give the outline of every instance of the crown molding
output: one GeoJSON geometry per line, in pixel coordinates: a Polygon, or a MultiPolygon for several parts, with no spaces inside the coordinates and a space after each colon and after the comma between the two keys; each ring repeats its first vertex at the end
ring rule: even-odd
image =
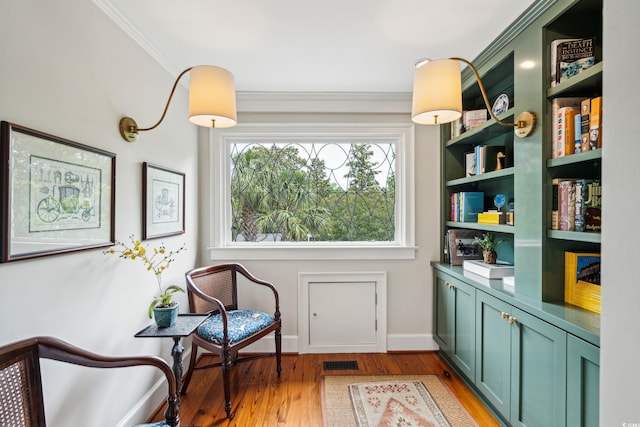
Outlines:
{"type": "Polygon", "coordinates": [[[384,92],[380,93],[366,92],[237,92],[237,108],[239,112],[315,113],[411,113],[411,93],[384,92]]]}

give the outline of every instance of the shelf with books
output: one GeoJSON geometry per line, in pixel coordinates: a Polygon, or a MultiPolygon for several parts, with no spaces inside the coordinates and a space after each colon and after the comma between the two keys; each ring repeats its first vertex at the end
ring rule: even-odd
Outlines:
{"type": "MultiPolygon", "coordinates": [[[[507,136],[513,136],[513,128],[500,125],[492,120],[490,120],[466,132],[455,138],[449,140],[445,143],[447,148],[454,146],[461,145],[473,146],[474,145],[485,144],[493,138],[506,135],[507,136]]],[[[499,119],[508,122],[514,120],[514,108],[508,110],[503,114],[498,116],[499,119]]]]}
{"type": "Polygon", "coordinates": [[[573,165],[583,163],[588,163],[599,162],[602,157],[602,148],[599,149],[578,153],[573,154],[561,157],[549,159],[547,161],[547,168],[560,168],[569,165],[573,165]]]}

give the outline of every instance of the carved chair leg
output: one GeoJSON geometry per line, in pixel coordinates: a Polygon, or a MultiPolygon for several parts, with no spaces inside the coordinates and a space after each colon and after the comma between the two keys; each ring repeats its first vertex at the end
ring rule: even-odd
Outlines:
{"type": "Polygon", "coordinates": [[[231,353],[228,349],[224,349],[221,354],[222,362],[223,380],[224,386],[225,406],[225,410],[227,417],[230,421],[236,415],[231,412],[231,369],[233,365],[233,361],[231,357],[231,353]]]}
{"type": "Polygon", "coordinates": [[[183,382],[181,390],[178,392],[181,394],[186,394],[187,389],[189,384],[196,364],[197,352],[198,346],[192,343],[192,348],[190,358],[189,367],[186,375],[183,382]]]}
{"type": "Polygon", "coordinates": [[[167,400],[168,405],[165,413],[165,421],[169,426],[174,427],[179,425],[179,405],[178,400],[176,395],[170,395],[167,400]]]}
{"type": "Polygon", "coordinates": [[[282,369],[281,364],[281,331],[282,330],[278,329],[275,332],[275,340],[276,354],[277,370],[277,374],[280,378],[282,369]]]}

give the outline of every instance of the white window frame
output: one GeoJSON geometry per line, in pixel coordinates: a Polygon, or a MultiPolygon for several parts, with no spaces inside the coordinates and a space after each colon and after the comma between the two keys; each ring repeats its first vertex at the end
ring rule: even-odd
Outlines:
{"type": "Polygon", "coordinates": [[[410,123],[376,125],[372,124],[291,124],[280,123],[276,124],[241,124],[235,127],[212,132],[210,170],[214,171],[211,186],[210,256],[212,260],[341,260],[415,259],[415,211],[414,166],[414,126],[410,123]],[[231,194],[230,145],[249,139],[253,142],[320,141],[347,138],[351,141],[373,142],[377,140],[391,141],[396,144],[395,187],[395,242],[233,242],[231,235],[231,194]]]}

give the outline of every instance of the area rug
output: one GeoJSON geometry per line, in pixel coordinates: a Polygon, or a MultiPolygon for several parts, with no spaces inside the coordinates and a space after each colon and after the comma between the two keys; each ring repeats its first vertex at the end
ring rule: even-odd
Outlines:
{"type": "Polygon", "coordinates": [[[323,420],[324,427],[372,427],[403,426],[428,427],[479,427],[451,392],[441,381],[437,375],[397,375],[355,376],[345,375],[343,376],[324,376],[321,387],[323,420]]]}

